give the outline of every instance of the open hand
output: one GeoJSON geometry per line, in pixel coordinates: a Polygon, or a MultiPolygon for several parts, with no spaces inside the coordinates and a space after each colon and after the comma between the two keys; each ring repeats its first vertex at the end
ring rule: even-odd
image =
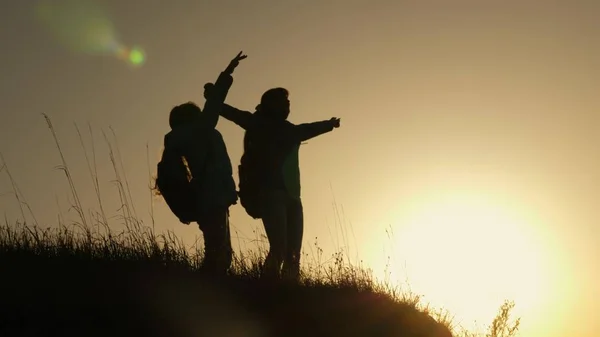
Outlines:
{"type": "Polygon", "coordinates": [[[330,121],[332,124],[334,128],[339,128],[340,126],[340,118],[338,118],[334,117],[330,119],[330,121]]]}
{"type": "Polygon", "coordinates": [[[228,73],[232,73],[234,69],[238,66],[240,61],[247,58],[247,55],[244,55],[242,51],[240,51],[231,61],[227,69],[230,72],[228,73]]]}

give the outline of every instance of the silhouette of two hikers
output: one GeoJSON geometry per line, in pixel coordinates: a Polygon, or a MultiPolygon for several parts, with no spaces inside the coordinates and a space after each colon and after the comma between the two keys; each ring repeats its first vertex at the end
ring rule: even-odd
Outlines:
{"type": "Polygon", "coordinates": [[[232,252],[229,228],[229,207],[237,203],[238,198],[249,216],[262,220],[270,246],[263,270],[267,277],[279,277],[283,271],[285,278],[298,279],[300,269],[300,257],[304,227],[303,207],[301,197],[299,158],[299,147],[302,142],[331,131],[340,126],[340,118],[296,125],[287,120],[290,113],[289,91],[281,87],[269,89],[263,95],[254,113],[237,109],[224,103],[225,99],[233,81],[231,74],[245,56],[240,52],[220,75],[215,83],[206,83],[204,87],[205,106],[203,111],[191,101],[177,106],[171,111],[169,122],[172,129],[165,137],[163,156],[158,166],[157,187],[172,211],[184,223],[197,222],[204,235],[205,247],[204,269],[220,273],[225,272],[231,264],[232,252]],[[235,123],[244,129],[244,150],[239,167],[239,193],[235,188],[230,160],[222,136],[216,129],[219,115],[235,123]]]}
{"type": "Polygon", "coordinates": [[[157,168],[156,188],[163,197],[174,214],[185,224],[196,222],[203,233],[205,249],[203,269],[218,274],[224,274],[230,266],[232,259],[232,250],[229,225],[229,207],[237,203],[237,194],[230,159],[222,136],[216,127],[222,105],[233,82],[232,74],[239,62],[247,57],[240,52],[219,75],[209,95],[205,95],[205,102],[203,110],[192,102],[183,103],[173,108],[169,116],[170,131],[164,136],[164,150],[157,168]]]}

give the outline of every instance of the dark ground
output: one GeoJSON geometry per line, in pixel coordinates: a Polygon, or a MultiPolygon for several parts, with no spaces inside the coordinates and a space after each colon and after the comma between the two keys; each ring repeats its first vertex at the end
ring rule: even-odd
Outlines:
{"type": "Polygon", "coordinates": [[[3,295],[0,316],[0,336],[103,336],[185,337],[216,336],[247,337],[294,336],[354,336],[451,337],[449,330],[410,304],[397,301],[388,296],[357,285],[328,284],[324,283],[300,284],[266,281],[252,274],[227,276],[217,279],[189,269],[184,265],[166,266],[162,263],[115,257],[108,254],[91,258],[68,250],[36,251],[31,248],[12,251],[5,247],[0,252],[0,275],[3,295]]]}

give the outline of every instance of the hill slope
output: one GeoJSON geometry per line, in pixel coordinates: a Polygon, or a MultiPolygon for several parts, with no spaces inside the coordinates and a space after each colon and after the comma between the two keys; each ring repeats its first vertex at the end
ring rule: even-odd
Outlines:
{"type": "Polygon", "coordinates": [[[69,231],[43,232],[5,227],[0,229],[0,272],[4,294],[0,314],[0,336],[166,336],[175,337],[222,336],[243,337],[300,336],[352,336],[453,337],[447,327],[415,307],[414,303],[400,301],[380,290],[367,278],[349,271],[346,278],[306,277],[299,283],[266,281],[260,278],[259,261],[244,262],[238,259],[230,276],[218,278],[203,274],[198,268],[198,260],[170,244],[160,243],[153,235],[113,236],[96,237],[88,233],[78,237],[69,231]]]}

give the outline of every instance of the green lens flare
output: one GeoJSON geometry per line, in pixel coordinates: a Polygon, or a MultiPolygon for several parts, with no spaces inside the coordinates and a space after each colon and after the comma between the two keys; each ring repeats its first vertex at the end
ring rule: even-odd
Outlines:
{"type": "Polygon", "coordinates": [[[72,51],[95,55],[109,55],[121,60],[134,67],[141,67],[145,62],[146,57],[144,51],[138,47],[128,48],[120,39],[107,11],[94,0],[38,0],[35,9],[35,15],[45,26],[48,31],[57,41],[72,51]]]}
{"type": "Polygon", "coordinates": [[[130,53],[129,56],[129,61],[134,65],[139,66],[143,64],[145,60],[145,56],[142,50],[138,48],[133,48],[130,53]]]}
{"type": "Polygon", "coordinates": [[[103,54],[112,52],[113,45],[117,44],[117,37],[115,28],[107,12],[100,6],[96,3],[90,0],[54,0],[50,1],[41,1],[37,3],[35,7],[37,18],[41,20],[48,30],[61,44],[74,51],[93,54],[103,54]]]}

